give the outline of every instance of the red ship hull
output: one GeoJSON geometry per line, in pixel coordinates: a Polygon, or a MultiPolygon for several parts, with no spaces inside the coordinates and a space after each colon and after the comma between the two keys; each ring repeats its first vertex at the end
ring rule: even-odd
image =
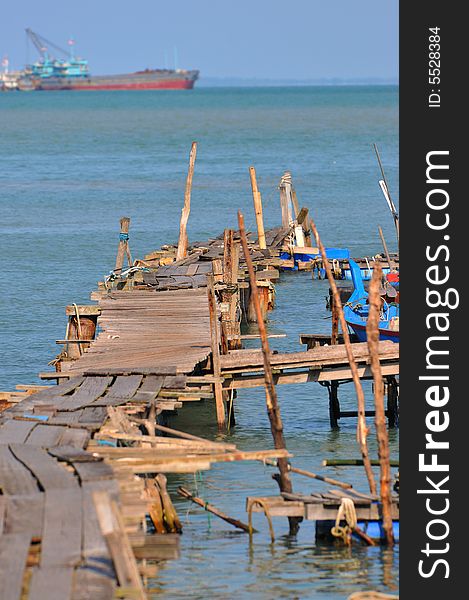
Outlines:
{"type": "Polygon", "coordinates": [[[102,90],[112,91],[119,90],[149,90],[164,89],[168,90],[187,89],[192,89],[194,86],[194,81],[164,81],[160,82],[133,83],[121,84],[91,84],[87,86],[83,85],[79,86],[72,86],[65,88],[60,89],[81,90],[102,90]]]}
{"type": "Polygon", "coordinates": [[[46,91],[70,90],[79,91],[111,91],[134,90],[181,90],[192,89],[199,75],[199,71],[188,71],[149,70],[129,74],[79,77],[58,77],[36,78],[32,81],[34,89],[46,91]]]}

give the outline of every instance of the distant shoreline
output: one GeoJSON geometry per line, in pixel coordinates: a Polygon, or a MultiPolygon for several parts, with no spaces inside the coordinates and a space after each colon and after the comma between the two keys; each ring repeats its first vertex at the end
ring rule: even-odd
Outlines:
{"type": "Polygon", "coordinates": [[[376,79],[335,79],[299,80],[293,79],[289,80],[278,79],[280,80],[249,78],[233,78],[203,77],[203,74],[197,82],[197,87],[294,87],[353,86],[399,86],[398,80],[376,79]]]}

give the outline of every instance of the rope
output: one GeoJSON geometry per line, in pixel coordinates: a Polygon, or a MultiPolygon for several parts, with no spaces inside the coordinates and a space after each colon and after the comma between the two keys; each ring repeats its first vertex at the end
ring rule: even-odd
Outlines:
{"type": "Polygon", "coordinates": [[[336,516],[335,526],[331,528],[331,534],[335,537],[343,539],[345,544],[350,545],[352,532],[357,526],[357,517],[354,503],[352,499],[350,498],[343,497],[336,516]],[[339,525],[344,519],[346,524],[343,526],[339,525]]]}
{"type": "Polygon", "coordinates": [[[271,538],[271,543],[275,543],[275,535],[271,519],[268,508],[266,504],[263,500],[258,499],[254,499],[249,506],[248,511],[248,517],[249,533],[250,543],[252,543],[253,528],[252,525],[252,513],[254,505],[259,505],[263,510],[269,525],[270,534],[271,538]]]}

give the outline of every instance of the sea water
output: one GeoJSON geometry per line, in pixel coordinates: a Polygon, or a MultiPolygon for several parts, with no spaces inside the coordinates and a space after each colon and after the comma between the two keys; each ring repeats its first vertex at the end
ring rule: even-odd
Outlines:
{"type": "MultiPolygon", "coordinates": [[[[114,266],[120,216],[131,216],[130,245],[133,256],[139,258],[164,243],[177,241],[191,141],[198,142],[188,234],[192,241],[219,235],[226,226],[236,228],[237,209],[243,210],[248,228],[255,228],[248,168],[255,165],[263,203],[266,229],[280,224],[278,181],[285,170],[291,171],[300,206],[307,206],[326,246],[347,247],[353,256],[372,256],[383,251],[377,229],[382,226],[390,251],[397,249],[393,222],[377,182],[381,176],[372,145],[378,143],[392,197],[398,205],[398,88],[391,86],[260,87],[256,88],[199,88],[189,92],[56,92],[6,93],[0,95],[0,252],[2,263],[0,306],[0,390],[13,389],[17,383],[39,383],[37,375],[59,351],[54,341],[65,337],[65,304],[89,302],[89,293],[114,266]]],[[[286,518],[273,518],[277,541],[271,545],[266,518],[255,513],[253,540],[176,495],[177,485],[183,485],[232,516],[246,521],[245,497],[278,494],[272,468],[258,463],[222,463],[198,475],[169,475],[169,489],[184,524],[180,559],[162,564],[158,576],[150,581],[151,596],[170,598],[297,598],[342,599],[354,591],[370,589],[392,592],[398,584],[398,549],[322,546],[315,543],[314,522],[303,522],[297,539],[289,538],[286,518]]],[[[353,483],[357,489],[368,491],[362,468],[323,468],[323,458],[359,457],[354,418],[340,420],[340,431],[330,431],[327,391],[317,383],[277,387],[287,442],[295,466],[353,483]]],[[[331,323],[325,300],[329,290],[325,281],[312,280],[310,273],[283,273],[277,287],[276,309],[269,314],[268,330],[288,336],[270,340],[274,350],[300,350],[300,333],[330,333],[331,323]]],[[[240,391],[236,400],[236,425],[225,438],[245,451],[273,447],[262,389],[240,391]]],[[[213,402],[188,403],[170,423],[184,430],[218,440],[213,402]]],[[[329,489],[325,484],[293,474],[293,489],[301,494],[329,489]]],[[[340,386],[340,401],[346,411],[357,407],[351,384],[340,386]]],[[[392,457],[398,456],[398,433],[390,430],[392,457]]],[[[372,408],[371,386],[365,384],[367,405],[372,408]]],[[[373,427],[369,439],[373,456],[376,452],[373,427]]]]}

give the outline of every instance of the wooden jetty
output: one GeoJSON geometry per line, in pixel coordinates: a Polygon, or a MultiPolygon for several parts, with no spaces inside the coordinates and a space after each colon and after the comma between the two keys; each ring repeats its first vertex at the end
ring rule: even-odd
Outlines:
{"type": "MultiPolygon", "coordinates": [[[[190,190],[196,154],[193,144],[178,245],[167,245],[133,262],[129,246],[130,218],[122,218],[115,269],[91,293],[92,305],[73,305],[66,307],[67,325],[64,339],[56,341],[64,348],[52,362],[56,370],[39,374],[43,380],[56,381],[57,385],[23,386],[0,397],[7,407],[0,415],[0,577],[3,597],[57,600],[124,597],[145,598],[144,578],[155,574],[158,560],[177,557],[180,524],[166,489],[165,473],[192,473],[210,468],[214,462],[279,459],[285,478],[288,453],[285,447],[251,452],[238,450],[233,444],[214,442],[166,427],[167,417],[188,401],[214,400],[219,429],[234,423],[233,400],[237,389],[265,386],[265,363],[261,350],[244,349],[242,332],[240,323],[263,320],[274,305],[276,282],[285,263],[279,255],[293,227],[296,236],[311,244],[311,234],[307,211],[296,206],[293,220],[285,200],[292,191],[290,179],[284,178],[281,189],[283,223],[279,228],[264,232],[260,197],[254,172],[251,177],[259,239],[242,239],[250,258],[249,270],[238,233],[227,229],[218,238],[189,244],[185,227],[190,211],[190,190]]],[[[340,411],[336,386],[352,378],[344,346],[336,343],[336,333],[330,346],[313,335],[301,341],[308,344],[307,351],[268,354],[273,384],[316,382],[330,386],[331,426],[341,417],[357,415],[340,411]]],[[[337,495],[299,497],[281,487],[282,497],[248,499],[248,511],[263,509],[268,514],[310,519],[337,513],[337,495]]],[[[377,356],[385,377],[398,376],[399,344],[380,342],[377,356]]],[[[370,355],[366,344],[353,344],[353,353],[361,378],[370,378],[370,355]]],[[[362,497],[356,506],[360,516],[371,520],[377,516],[373,499],[362,497]]]]}

